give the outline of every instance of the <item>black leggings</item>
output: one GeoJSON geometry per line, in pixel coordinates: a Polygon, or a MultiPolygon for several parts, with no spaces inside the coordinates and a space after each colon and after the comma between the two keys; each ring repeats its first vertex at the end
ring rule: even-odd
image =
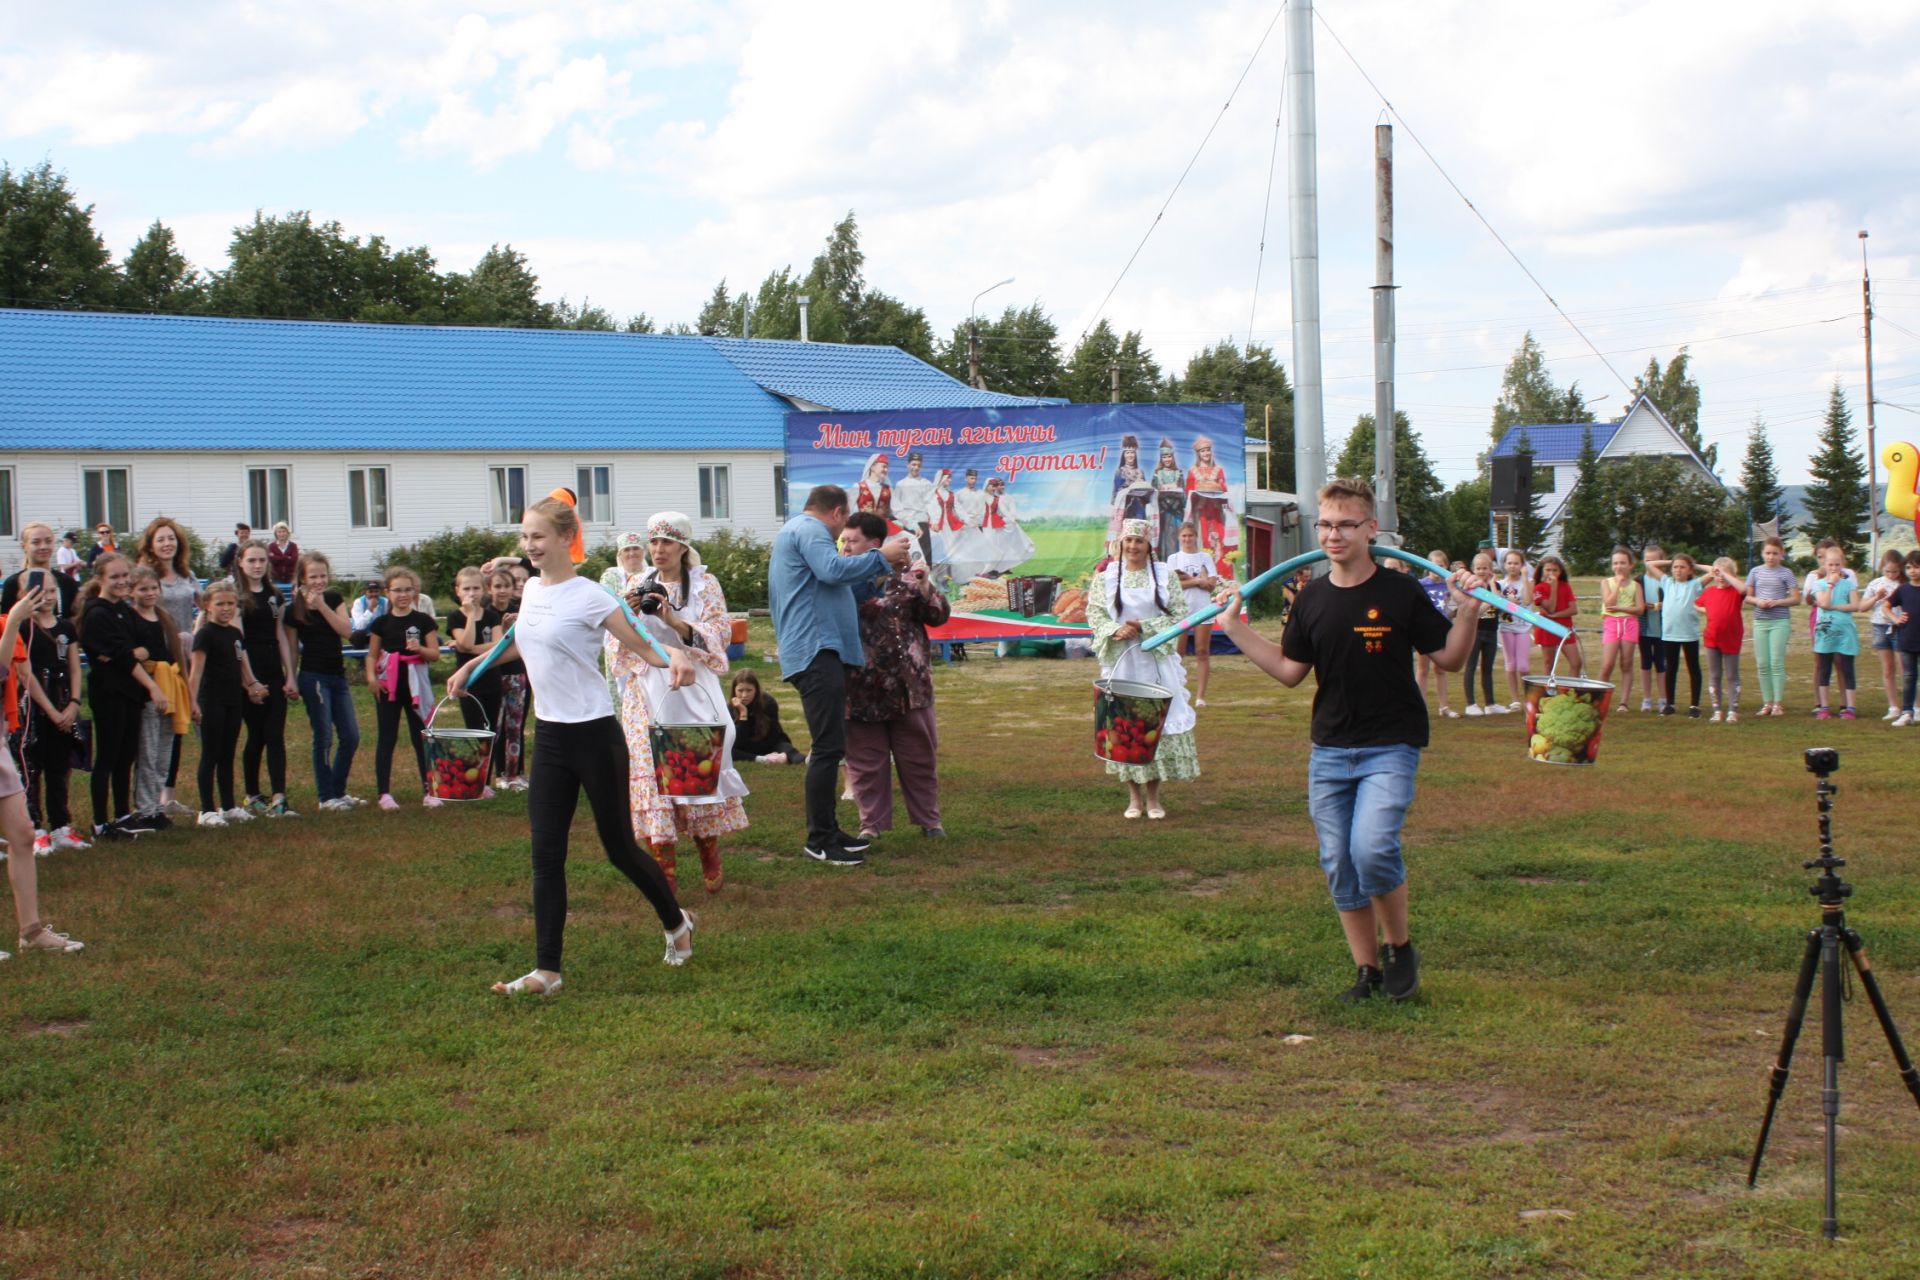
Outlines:
{"type": "Polygon", "coordinates": [[[1915,712],[1916,684],[1920,677],[1920,653],[1903,650],[1899,654],[1903,667],[1903,687],[1901,709],[1909,713],[1915,712]]]}
{"type": "Polygon", "coordinates": [[[102,826],[130,813],[131,778],[138,751],[141,715],[144,709],[144,702],[107,694],[90,698],[94,736],[94,766],[90,782],[93,817],[96,826],[102,826]]]}
{"type": "Polygon", "coordinates": [[[177,787],[177,781],[184,739],[184,735],[176,734],[173,738],[165,787],[172,789],[177,787]]]}
{"type": "Polygon", "coordinates": [[[397,744],[401,717],[405,717],[424,794],[427,769],[423,740],[423,722],[410,701],[403,702],[387,698],[376,698],[377,739],[375,758],[376,790],[377,795],[390,795],[392,761],[397,744]]]}
{"type": "Polygon", "coordinates": [[[287,762],[285,735],[287,701],[283,686],[271,685],[266,698],[257,704],[250,700],[242,706],[243,722],[247,731],[243,757],[247,793],[249,797],[266,795],[259,784],[263,753],[273,794],[285,795],[287,762]]]}
{"type": "Polygon", "coordinates": [[[1823,690],[1829,686],[1836,668],[1847,692],[1856,690],[1855,656],[1850,654],[1815,652],[1816,677],[1815,682],[1817,687],[1823,690]]]}
{"type": "Polygon", "coordinates": [[[1465,692],[1468,705],[1474,705],[1473,685],[1477,666],[1480,671],[1482,690],[1480,705],[1489,706],[1493,704],[1493,674],[1495,658],[1498,649],[1497,624],[1490,620],[1477,626],[1474,644],[1470,651],[1465,669],[1465,692]]]}
{"type": "Polygon", "coordinates": [[[618,720],[611,716],[579,723],[542,722],[535,740],[528,805],[530,823],[537,969],[560,973],[567,906],[566,863],[569,833],[581,790],[585,790],[597,831],[609,861],[640,889],[656,912],[664,930],[677,930],[685,917],[659,865],[636,843],[632,825],[627,744],[618,720]]]}
{"type": "Polygon", "coordinates": [[[1695,708],[1699,706],[1701,684],[1700,641],[1663,641],[1665,669],[1665,695],[1668,706],[1676,706],[1676,689],[1680,662],[1683,655],[1690,679],[1691,693],[1690,706],[1695,708]]]}
{"type": "Polygon", "coordinates": [[[1641,631],[1639,639],[1640,661],[1641,672],[1666,672],[1671,669],[1667,657],[1666,643],[1656,634],[1648,634],[1648,620],[1644,618],[1641,621],[1641,631]]]}
{"type": "Polygon", "coordinates": [[[202,705],[200,726],[201,748],[197,776],[201,813],[228,810],[235,808],[234,757],[244,719],[244,708],[239,705],[202,705]],[[219,804],[214,804],[217,781],[219,804]]]}
{"type": "Polygon", "coordinates": [[[30,814],[37,828],[50,832],[70,826],[69,791],[71,760],[74,741],[71,735],[57,731],[44,721],[36,726],[36,737],[32,741],[24,743],[19,755],[26,769],[22,774],[30,814]]]}

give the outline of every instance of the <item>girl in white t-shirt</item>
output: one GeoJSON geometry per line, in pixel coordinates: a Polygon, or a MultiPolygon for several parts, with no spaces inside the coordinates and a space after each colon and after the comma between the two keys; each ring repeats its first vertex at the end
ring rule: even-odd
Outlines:
{"type": "Polygon", "coordinates": [[[1887,720],[1896,719],[1901,710],[1896,691],[1896,660],[1893,636],[1894,627],[1887,609],[1893,590],[1905,584],[1904,558],[1900,552],[1890,549],[1882,553],[1880,568],[1881,574],[1863,588],[1860,598],[1861,608],[1870,608],[1871,646],[1879,658],[1888,705],[1887,720]]]}
{"type": "MultiPolygon", "coordinates": [[[[1210,603],[1212,592],[1220,585],[1215,558],[1199,548],[1198,527],[1190,521],[1182,524],[1178,531],[1179,550],[1167,557],[1166,566],[1176,574],[1184,595],[1189,614],[1210,603]]],[[[1175,644],[1196,655],[1198,676],[1194,706],[1206,706],[1205,695],[1210,675],[1211,623],[1200,623],[1175,644]]]]}
{"type": "MultiPolygon", "coordinates": [[[[599,666],[603,634],[610,634],[651,665],[668,667],[675,688],[691,682],[695,672],[683,652],[663,660],[632,626],[617,599],[575,570],[585,557],[573,493],[562,489],[528,509],[522,523],[522,546],[538,577],[527,582],[511,644],[501,656],[522,660],[532,687],[540,726],[535,740],[528,808],[531,830],[537,968],[517,980],[493,985],[496,993],[552,995],[561,989],[562,944],[567,908],[565,867],[569,829],[583,789],[608,860],[640,889],[658,914],[666,939],[665,963],[680,966],[690,957],[695,918],[682,910],[659,865],[637,846],[631,826],[627,744],[599,666]]],[[[458,697],[483,655],[464,665],[448,682],[449,695],[458,697]]]]}

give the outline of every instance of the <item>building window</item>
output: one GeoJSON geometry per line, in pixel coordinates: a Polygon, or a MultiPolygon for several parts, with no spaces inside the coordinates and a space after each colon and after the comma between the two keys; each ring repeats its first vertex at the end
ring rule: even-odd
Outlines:
{"type": "Polygon", "coordinates": [[[730,520],[730,467],[726,465],[699,466],[699,501],[701,518],[715,520],[730,520]]]}
{"type": "Polygon", "coordinates": [[[388,467],[377,466],[349,468],[350,527],[354,529],[390,529],[388,467]]]}
{"type": "Polygon", "coordinates": [[[1551,466],[1543,466],[1536,463],[1531,471],[1531,487],[1533,493],[1543,495],[1555,493],[1555,468],[1551,466]]]}
{"type": "Polygon", "coordinates": [[[776,517],[783,520],[789,516],[789,503],[786,467],[777,464],[774,468],[774,508],[776,517]]]}
{"type": "Polygon", "coordinates": [[[248,469],[247,486],[247,498],[250,525],[253,529],[265,532],[282,522],[290,523],[290,475],[288,467],[256,467],[248,469]]]}
{"type": "Polygon", "coordinates": [[[15,474],[12,468],[0,468],[0,536],[15,537],[19,531],[16,522],[15,485],[15,474]]]}
{"type": "Polygon", "coordinates": [[[123,467],[83,468],[83,501],[85,524],[92,529],[105,523],[118,533],[132,532],[129,469],[123,467]]]}
{"type": "Polygon", "coordinates": [[[575,489],[578,499],[577,512],[584,524],[611,524],[614,518],[611,500],[611,467],[603,465],[584,465],[576,467],[576,482],[575,489]]]}
{"type": "Polygon", "coordinates": [[[524,517],[526,505],[526,468],[522,466],[496,466],[490,468],[491,517],[493,525],[518,525],[524,517]]]}

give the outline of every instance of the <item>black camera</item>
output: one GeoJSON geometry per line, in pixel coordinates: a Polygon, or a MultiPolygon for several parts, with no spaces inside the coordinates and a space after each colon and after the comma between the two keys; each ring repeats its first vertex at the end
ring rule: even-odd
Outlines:
{"type": "Polygon", "coordinates": [[[1838,770],[1840,766],[1839,751],[1833,748],[1809,748],[1804,751],[1805,766],[1809,772],[1820,776],[1824,776],[1838,770]]]}
{"type": "Polygon", "coordinates": [[[640,612],[647,615],[655,615],[667,598],[666,589],[657,583],[650,583],[640,593],[637,602],[637,607],[640,612]]]}

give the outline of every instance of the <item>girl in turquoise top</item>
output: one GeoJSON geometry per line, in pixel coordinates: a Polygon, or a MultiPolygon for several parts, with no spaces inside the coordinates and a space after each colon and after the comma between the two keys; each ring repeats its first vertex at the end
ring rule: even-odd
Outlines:
{"type": "Polygon", "coordinates": [[[1694,577],[1695,563],[1687,553],[1677,553],[1668,564],[1669,576],[1662,585],[1660,618],[1665,660],[1665,705],[1660,714],[1671,716],[1676,713],[1676,691],[1679,662],[1683,656],[1687,664],[1691,691],[1689,717],[1698,720],[1701,682],[1700,649],[1702,621],[1697,602],[1703,583],[1694,577]]]}
{"type": "Polygon", "coordinates": [[[1820,611],[1813,638],[1816,666],[1817,719],[1830,719],[1829,685],[1836,666],[1843,680],[1845,704],[1840,713],[1842,719],[1855,719],[1855,660],[1859,651],[1859,635],[1854,615],[1864,606],[1855,579],[1848,576],[1844,552],[1836,546],[1822,552],[1821,569],[1815,583],[1813,602],[1820,611]]]}

